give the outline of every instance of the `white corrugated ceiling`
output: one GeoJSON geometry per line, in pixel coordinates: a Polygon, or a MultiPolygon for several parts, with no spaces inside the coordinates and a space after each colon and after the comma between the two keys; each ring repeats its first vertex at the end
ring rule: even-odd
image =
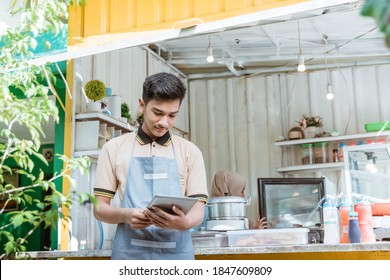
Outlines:
{"type": "Polygon", "coordinates": [[[381,64],[390,62],[390,49],[385,45],[383,34],[379,31],[373,18],[360,15],[362,1],[352,1],[350,3],[306,11],[276,18],[261,20],[238,26],[232,26],[220,31],[204,34],[197,34],[189,37],[167,40],[149,46],[168,62],[193,79],[206,77],[237,76],[250,75],[264,73],[294,71],[297,64],[297,58],[300,50],[304,55],[308,70],[323,68],[326,61],[329,67],[374,64],[381,64]],[[207,50],[209,43],[213,50],[215,60],[211,63],[206,62],[207,50]]]}
{"type": "Polygon", "coordinates": [[[335,0],[315,0],[288,6],[196,25],[188,28],[178,29],[155,30],[151,31],[108,34],[87,37],[80,43],[68,47],[68,52],[37,59],[31,63],[43,64],[49,61],[59,61],[137,46],[146,46],[161,56],[163,60],[177,68],[190,79],[223,77],[230,76],[244,76],[265,73],[294,71],[297,63],[297,57],[300,50],[304,54],[308,70],[323,68],[326,60],[329,67],[357,66],[371,64],[381,64],[390,62],[390,52],[384,43],[384,36],[378,29],[373,18],[360,16],[363,1],[335,0]],[[209,42],[214,51],[215,59],[213,63],[206,63],[207,49],[209,42]],[[298,22],[300,27],[298,33],[298,22]]]}

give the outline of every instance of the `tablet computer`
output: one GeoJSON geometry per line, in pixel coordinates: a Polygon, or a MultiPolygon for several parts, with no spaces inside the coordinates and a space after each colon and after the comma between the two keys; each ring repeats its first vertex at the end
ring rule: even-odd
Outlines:
{"type": "Polygon", "coordinates": [[[165,195],[155,195],[147,207],[147,208],[151,208],[153,206],[159,207],[161,209],[171,214],[175,214],[172,209],[173,204],[174,205],[181,209],[186,215],[192,207],[198,202],[198,198],[184,197],[173,196],[165,195]]]}

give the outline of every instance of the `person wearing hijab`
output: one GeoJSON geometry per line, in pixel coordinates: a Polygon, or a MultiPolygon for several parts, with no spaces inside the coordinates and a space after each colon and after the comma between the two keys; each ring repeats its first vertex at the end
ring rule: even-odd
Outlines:
{"type": "MultiPolygon", "coordinates": [[[[237,196],[244,197],[245,188],[246,184],[246,179],[242,177],[242,176],[235,172],[229,171],[218,171],[214,176],[212,183],[211,197],[232,196],[237,196]]],[[[267,228],[267,222],[264,216],[262,219],[259,215],[256,221],[249,221],[249,225],[250,229],[262,229],[267,228]]]]}

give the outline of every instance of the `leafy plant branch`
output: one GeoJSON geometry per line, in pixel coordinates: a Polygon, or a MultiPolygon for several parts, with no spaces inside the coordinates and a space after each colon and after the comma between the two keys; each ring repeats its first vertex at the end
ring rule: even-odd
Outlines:
{"type": "Polygon", "coordinates": [[[361,12],[362,15],[372,17],[376,22],[378,26],[380,31],[385,34],[385,42],[388,47],[390,47],[390,0],[365,0],[361,12]]]}
{"type": "Polygon", "coordinates": [[[28,240],[37,229],[42,226],[55,228],[60,220],[70,220],[63,209],[70,209],[74,203],[96,202],[94,196],[88,193],[80,193],[74,190],[69,193],[60,192],[57,188],[55,182],[64,177],[70,181],[73,188],[75,183],[71,176],[71,172],[76,170],[82,174],[86,174],[90,163],[89,158],[68,158],[63,155],[56,155],[56,159],[63,161],[63,169],[48,179],[42,170],[37,170],[36,162],[48,163],[40,152],[41,138],[45,136],[43,126],[51,120],[59,122],[59,111],[54,101],[49,95],[55,95],[60,104],[65,109],[55,89],[57,79],[48,65],[29,65],[29,61],[35,57],[34,50],[43,43],[46,49],[50,49],[51,45],[49,41],[38,41],[38,35],[46,33],[59,34],[65,27],[66,20],[68,16],[68,6],[76,2],[81,5],[86,3],[82,0],[75,1],[65,0],[54,1],[44,0],[16,0],[11,3],[11,13],[20,18],[22,22],[18,28],[12,29],[0,30],[0,107],[0,123],[6,128],[0,128],[0,196],[3,204],[0,210],[1,217],[7,217],[0,228],[0,239],[4,245],[0,253],[0,258],[10,257],[17,257],[18,253],[26,251],[28,240]],[[20,186],[6,180],[6,175],[18,174],[32,183],[20,186]],[[22,138],[15,131],[16,124],[29,132],[30,137],[22,138]],[[21,208],[10,212],[4,212],[8,204],[13,201],[21,208]],[[47,194],[42,198],[33,198],[39,189],[47,194]],[[27,232],[18,235],[16,229],[21,227],[26,228],[27,232]]]}

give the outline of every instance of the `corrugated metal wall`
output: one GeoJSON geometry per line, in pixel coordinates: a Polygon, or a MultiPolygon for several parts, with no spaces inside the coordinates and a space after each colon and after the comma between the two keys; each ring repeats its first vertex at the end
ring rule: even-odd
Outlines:
{"type": "MultiPolygon", "coordinates": [[[[252,204],[248,210],[250,218],[255,218],[258,211],[257,177],[282,177],[275,170],[283,165],[295,165],[296,157],[287,155],[287,149],[274,146],[275,140],[280,136],[287,137],[288,130],[296,125],[302,113],[310,115],[320,115],[324,120],[324,131],[339,129],[341,134],[365,133],[364,123],[390,120],[390,94],[390,65],[357,68],[333,69],[330,73],[335,99],[331,101],[326,100],[326,71],[306,73],[277,74],[266,76],[255,76],[244,78],[205,80],[193,80],[188,83],[188,96],[183,105],[176,126],[183,130],[190,132],[189,138],[202,150],[205,161],[207,174],[210,185],[213,175],[219,169],[235,170],[248,179],[247,195],[252,196],[252,204]]],[[[138,110],[138,99],[141,95],[142,83],[147,75],[162,71],[174,72],[175,71],[142,48],[132,48],[78,59],[75,63],[75,70],[83,76],[84,83],[93,78],[101,79],[113,89],[113,93],[121,95],[123,101],[130,102],[132,115],[138,110]]],[[[326,176],[335,185],[342,184],[343,174],[339,171],[296,173],[291,176],[315,177],[326,176]]],[[[76,82],[75,91],[78,95],[76,113],[84,110],[85,102],[80,95],[80,82],[76,82]]]]}
{"type": "MultiPolygon", "coordinates": [[[[199,146],[203,153],[210,185],[213,176],[217,170],[225,169],[236,171],[248,179],[247,194],[252,196],[253,201],[249,213],[252,218],[256,217],[258,207],[257,200],[257,177],[282,177],[274,170],[283,165],[298,165],[293,153],[289,158],[286,148],[274,147],[275,140],[280,136],[287,137],[288,130],[295,126],[303,113],[310,115],[320,115],[324,122],[324,131],[339,130],[341,134],[351,134],[364,133],[364,123],[390,120],[390,94],[390,65],[330,70],[330,76],[335,96],[333,101],[326,100],[326,71],[320,71],[305,73],[278,74],[267,76],[257,76],[246,78],[240,78],[190,81],[190,139],[199,146]],[[285,161],[281,162],[284,154],[285,161]]],[[[335,186],[343,184],[343,174],[339,171],[295,173],[293,177],[315,177],[326,176],[335,186]]]]}

